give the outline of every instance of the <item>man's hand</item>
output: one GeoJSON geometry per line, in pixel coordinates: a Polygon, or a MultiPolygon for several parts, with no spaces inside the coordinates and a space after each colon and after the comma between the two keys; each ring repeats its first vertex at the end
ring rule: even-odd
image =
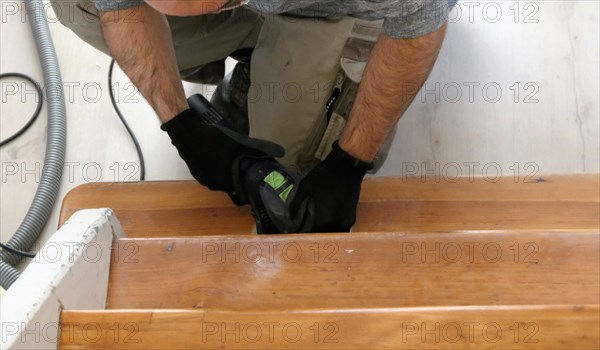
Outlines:
{"type": "Polygon", "coordinates": [[[348,232],[356,220],[356,212],[362,181],[367,171],[372,168],[372,161],[385,138],[412,101],[432,69],[442,43],[446,28],[444,24],[440,29],[427,35],[412,39],[395,39],[382,34],[374,48],[366,68],[349,121],[339,141],[335,143],[329,156],[300,180],[290,198],[290,215],[297,220],[303,216],[302,230],[308,229],[312,232],[348,232]]]}
{"type": "Polygon", "coordinates": [[[336,142],[333,146],[333,150],[324,161],[320,163],[300,179],[290,197],[290,212],[293,217],[300,215],[305,215],[304,227],[309,227],[311,232],[348,232],[355,222],[356,218],[356,208],[358,203],[362,181],[367,171],[373,168],[373,164],[361,161],[349,155],[336,142]]]}
{"type": "Polygon", "coordinates": [[[160,127],[167,132],[182,158],[188,166],[193,177],[201,184],[213,190],[218,190],[227,192],[235,204],[242,205],[249,203],[246,198],[235,190],[234,179],[240,175],[239,162],[243,159],[260,159],[276,157],[283,157],[284,149],[279,145],[263,140],[254,139],[219,125],[208,124],[192,109],[187,109],[160,127]]]}

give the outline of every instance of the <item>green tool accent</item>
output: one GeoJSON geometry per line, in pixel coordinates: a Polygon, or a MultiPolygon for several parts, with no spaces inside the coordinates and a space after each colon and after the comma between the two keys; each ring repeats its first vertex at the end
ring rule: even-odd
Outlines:
{"type": "Polygon", "coordinates": [[[264,179],[265,182],[269,185],[275,190],[276,190],[286,183],[288,181],[277,171],[272,171],[271,173],[267,175],[264,179]]]}
{"type": "Polygon", "coordinates": [[[284,186],[288,185],[288,181],[279,171],[273,171],[264,178],[264,182],[270,186],[276,191],[280,191],[279,196],[285,203],[290,193],[294,187],[294,185],[290,185],[285,188],[281,190],[284,186]]]}
{"type": "Polygon", "coordinates": [[[285,202],[286,202],[288,197],[290,193],[294,187],[294,185],[291,185],[289,186],[279,194],[279,197],[285,202]]]}

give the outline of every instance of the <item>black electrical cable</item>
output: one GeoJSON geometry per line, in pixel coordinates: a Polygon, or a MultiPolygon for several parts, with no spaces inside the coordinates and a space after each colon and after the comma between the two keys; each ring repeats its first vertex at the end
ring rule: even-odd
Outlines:
{"type": "Polygon", "coordinates": [[[36,109],[31,117],[28,121],[22,128],[12,135],[4,140],[0,140],[0,147],[4,146],[9,143],[16,139],[26,132],[29,128],[35,121],[39,115],[41,111],[43,104],[43,95],[42,90],[38,83],[28,76],[24,74],[11,72],[13,73],[8,73],[0,74],[0,79],[14,77],[23,79],[33,84],[36,90],[38,97],[38,101],[36,109]]]}
{"type": "MultiPolygon", "coordinates": [[[[11,72],[9,73],[0,74],[0,79],[14,77],[23,79],[33,84],[38,95],[38,104],[32,116],[22,128],[5,140],[0,141],[0,147],[1,147],[15,140],[28,130],[31,125],[35,122],[41,111],[43,104],[43,93],[39,84],[30,77],[24,74],[11,72]]],[[[145,180],[145,164],[143,154],[139,143],[135,135],[129,126],[117,105],[112,88],[112,77],[115,61],[113,58],[109,68],[108,79],[109,95],[113,106],[119,118],[123,124],[131,138],[135,146],[140,163],[141,172],[140,175],[140,180],[145,180]]],[[[18,250],[0,242],[0,248],[9,252],[30,258],[35,258],[35,254],[18,250]]]]}
{"type": "MultiPolygon", "coordinates": [[[[5,140],[0,141],[0,147],[1,147],[15,140],[28,130],[31,125],[35,122],[41,111],[43,104],[43,95],[42,90],[38,83],[28,76],[24,74],[11,72],[11,73],[0,74],[0,79],[14,77],[23,79],[33,84],[38,96],[38,104],[32,116],[22,128],[5,140]]],[[[113,106],[119,118],[123,124],[134,143],[139,160],[141,169],[140,178],[143,182],[145,178],[145,164],[143,154],[137,138],[129,126],[117,105],[112,88],[112,77],[115,61],[113,58],[109,67],[108,80],[109,95],[113,106]]],[[[11,247],[0,242],[0,248],[9,252],[15,254],[30,258],[35,258],[35,253],[25,252],[11,247]]]]}
{"type": "MultiPolygon", "coordinates": [[[[0,140],[0,147],[4,146],[9,143],[13,141],[19,137],[26,132],[29,128],[36,120],[40,114],[43,104],[43,93],[39,83],[34,80],[31,77],[21,73],[12,72],[8,73],[0,74],[0,80],[6,78],[11,78],[11,77],[24,79],[34,85],[37,95],[38,100],[37,104],[36,109],[33,114],[27,122],[22,128],[12,135],[4,140],[0,140]]],[[[0,248],[14,254],[20,255],[24,257],[31,258],[35,258],[35,253],[31,253],[22,251],[11,247],[5,244],[0,243],[0,248]]]]}
{"type": "Polygon", "coordinates": [[[22,251],[11,247],[5,244],[1,243],[0,244],[0,248],[1,248],[11,253],[19,255],[30,258],[35,258],[35,253],[31,253],[22,251]]]}
{"type": "Polygon", "coordinates": [[[141,171],[140,176],[141,181],[145,180],[145,163],[142,151],[139,143],[135,135],[129,126],[117,105],[112,88],[112,78],[115,62],[114,58],[110,64],[108,75],[108,85],[109,95],[113,106],[119,118],[123,124],[130,136],[135,146],[138,157],[140,164],[141,171]]]}

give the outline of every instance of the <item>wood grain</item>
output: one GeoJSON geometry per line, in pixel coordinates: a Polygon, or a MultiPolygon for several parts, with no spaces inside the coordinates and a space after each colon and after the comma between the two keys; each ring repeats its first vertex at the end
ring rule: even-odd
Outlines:
{"type": "MultiPolygon", "coordinates": [[[[443,181],[434,177],[368,178],[364,182],[358,209],[358,220],[353,230],[357,232],[369,232],[382,231],[443,232],[473,230],[513,230],[517,229],[562,230],[594,230],[600,228],[600,178],[598,174],[576,175],[553,175],[527,179],[502,178],[496,182],[483,178],[462,178],[455,182],[443,181]]],[[[247,235],[253,229],[253,220],[248,207],[236,208],[223,193],[210,191],[193,181],[165,182],[117,183],[97,183],[82,185],[72,190],[63,201],[59,223],[60,226],[77,210],[85,208],[109,207],[115,211],[128,237],[147,237],[190,236],[220,234],[247,235]]]]}
{"type": "Polygon", "coordinates": [[[114,247],[110,275],[107,309],[140,309],[215,308],[233,310],[283,310],[291,308],[328,308],[333,309],[481,305],[518,305],[599,304],[600,293],[599,248],[599,232],[540,232],[517,231],[513,232],[425,233],[355,233],[351,234],[227,236],[161,239],[120,239],[114,247]]]}
{"type": "Polygon", "coordinates": [[[599,309],[597,305],[579,306],[530,306],[496,307],[491,306],[390,309],[312,310],[265,312],[235,312],[215,310],[131,310],[97,311],[66,311],[62,313],[60,349],[221,349],[225,348],[272,349],[288,348],[293,349],[398,349],[597,349],[599,345],[599,309]]]}
{"type": "Polygon", "coordinates": [[[124,230],[129,237],[161,237],[168,233],[181,236],[194,236],[214,233],[214,228],[218,227],[221,234],[250,234],[254,224],[248,206],[239,208],[232,204],[228,196],[221,192],[215,192],[203,187],[194,181],[158,181],[156,182],[95,183],[81,185],[70,191],[63,200],[59,222],[59,227],[75,212],[80,209],[105,207],[113,209],[119,219],[124,230]]]}

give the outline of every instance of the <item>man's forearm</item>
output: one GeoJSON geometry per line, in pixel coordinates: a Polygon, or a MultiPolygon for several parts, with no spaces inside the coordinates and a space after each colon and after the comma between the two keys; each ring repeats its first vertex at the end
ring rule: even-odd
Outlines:
{"type": "Polygon", "coordinates": [[[382,34],[374,47],[362,79],[355,104],[352,111],[347,125],[340,139],[340,147],[353,156],[364,161],[372,161],[388,134],[395,124],[411,103],[430,73],[437,57],[445,34],[446,24],[438,30],[427,35],[411,39],[395,39],[382,34]]]}
{"type": "Polygon", "coordinates": [[[163,123],[169,120],[184,110],[188,108],[176,61],[170,30],[166,17],[146,4],[135,7],[116,11],[104,12],[100,14],[102,29],[106,43],[113,57],[125,73],[140,91],[156,112],[163,123]]]}

